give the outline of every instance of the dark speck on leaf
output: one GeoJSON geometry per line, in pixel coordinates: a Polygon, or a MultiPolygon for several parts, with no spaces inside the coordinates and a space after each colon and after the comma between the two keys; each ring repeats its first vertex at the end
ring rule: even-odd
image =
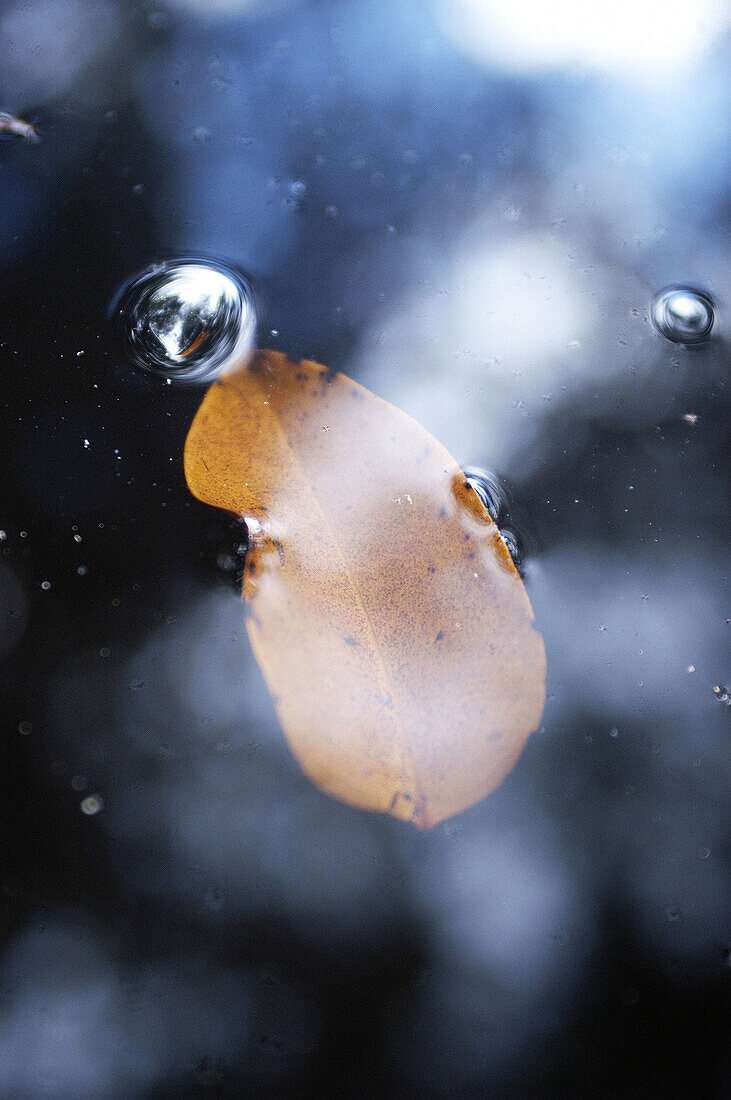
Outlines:
{"type": "Polygon", "coordinates": [[[436,636],[435,641],[435,642],[439,642],[440,641],[444,638],[444,634],[443,630],[440,630],[436,636]]]}

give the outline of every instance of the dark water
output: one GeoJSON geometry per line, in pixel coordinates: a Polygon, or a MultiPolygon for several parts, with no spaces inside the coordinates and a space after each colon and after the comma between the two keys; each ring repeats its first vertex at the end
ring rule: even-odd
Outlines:
{"type": "Polygon", "coordinates": [[[0,10],[1,108],[37,124],[42,142],[0,141],[1,394],[0,643],[5,784],[0,831],[0,1096],[12,1098],[259,1096],[721,1096],[728,1071],[729,888],[727,838],[729,712],[713,688],[728,686],[727,312],[723,246],[725,226],[724,27],[703,0],[685,6],[683,34],[653,0],[642,0],[597,34],[576,4],[549,15],[521,4],[230,3],[86,4],[37,1],[0,10]],[[189,495],[182,473],[182,444],[203,392],[135,369],[106,312],[120,287],[149,262],[201,254],[247,272],[258,310],[257,342],[343,370],[420,420],[461,462],[493,470],[510,485],[511,517],[523,541],[525,583],[547,646],[549,677],[545,718],[511,776],[493,796],[423,837],[398,822],[353,811],[317,793],[292,761],[246,639],[237,587],[243,532],[189,495]],[[716,304],[711,338],[693,348],[667,340],[651,324],[652,295],[673,284],[701,288],[716,304]]]}

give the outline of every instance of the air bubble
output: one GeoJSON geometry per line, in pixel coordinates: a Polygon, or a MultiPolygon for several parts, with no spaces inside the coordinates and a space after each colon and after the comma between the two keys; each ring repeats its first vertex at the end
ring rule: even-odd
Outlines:
{"type": "Polygon", "coordinates": [[[489,472],[478,467],[468,466],[464,468],[465,478],[468,484],[476,493],[496,524],[499,525],[501,520],[508,511],[508,500],[504,490],[497,479],[489,472]]]}
{"type": "Polygon", "coordinates": [[[731,708],[731,691],[726,687],[722,685],[715,685],[713,688],[713,692],[717,700],[722,703],[728,708],[731,708]]]}
{"type": "Polygon", "coordinates": [[[508,551],[518,572],[522,574],[524,555],[522,545],[516,532],[506,527],[500,528],[500,533],[508,551]]]}
{"type": "Polygon", "coordinates": [[[700,289],[683,285],[673,285],[665,288],[657,293],[652,301],[651,314],[653,323],[658,332],[673,342],[686,345],[696,345],[709,339],[714,322],[714,305],[710,296],[700,289]]]}
{"type": "Polygon", "coordinates": [[[497,477],[486,470],[473,466],[466,466],[463,471],[467,483],[477,495],[497,526],[518,572],[522,574],[525,552],[522,539],[515,527],[510,514],[510,500],[507,492],[497,477]]]}
{"type": "Polygon", "coordinates": [[[222,372],[227,365],[247,355],[253,346],[255,327],[255,313],[251,291],[243,278],[233,271],[209,262],[194,260],[180,260],[152,265],[141,272],[125,286],[112,306],[122,322],[136,364],[167,379],[188,383],[208,382],[222,372]]]}
{"type": "Polygon", "coordinates": [[[101,795],[96,794],[92,794],[83,799],[80,804],[81,812],[87,816],[92,816],[100,812],[104,806],[104,801],[101,795]]]}

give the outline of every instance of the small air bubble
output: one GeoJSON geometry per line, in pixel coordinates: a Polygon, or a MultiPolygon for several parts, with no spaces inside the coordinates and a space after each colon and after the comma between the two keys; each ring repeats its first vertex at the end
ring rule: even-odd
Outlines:
{"type": "Polygon", "coordinates": [[[477,495],[497,526],[517,570],[521,572],[525,556],[522,540],[514,525],[510,526],[510,501],[507,493],[498,479],[488,471],[478,467],[466,466],[464,470],[465,480],[477,495]]]}
{"type": "Polygon", "coordinates": [[[673,342],[686,345],[700,344],[709,338],[714,322],[714,304],[709,295],[700,289],[680,284],[664,288],[656,294],[651,307],[651,315],[654,326],[660,334],[673,342]]]}
{"type": "Polygon", "coordinates": [[[104,808],[104,802],[102,796],[95,793],[84,798],[80,804],[80,808],[83,814],[90,816],[97,814],[104,808]]]}
{"type": "Polygon", "coordinates": [[[466,466],[464,470],[466,482],[475,492],[494,521],[498,526],[508,509],[507,497],[499,481],[491,473],[478,467],[466,466]]]}
{"type": "Polygon", "coordinates": [[[713,692],[717,700],[725,705],[726,707],[731,708],[731,693],[728,688],[721,685],[715,685],[713,688],[713,692]]]}
{"type": "Polygon", "coordinates": [[[508,528],[501,528],[500,533],[517,570],[521,572],[523,564],[523,552],[517,534],[512,530],[508,528]]]}
{"type": "Polygon", "coordinates": [[[46,580],[45,580],[41,582],[40,586],[42,590],[47,591],[51,589],[51,582],[46,580]]]}
{"type": "Polygon", "coordinates": [[[27,720],[24,720],[19,723],[18,728],[19,733],[24,736],[28,736],[32,733],[33,727],[31,722],[27,720]]]}

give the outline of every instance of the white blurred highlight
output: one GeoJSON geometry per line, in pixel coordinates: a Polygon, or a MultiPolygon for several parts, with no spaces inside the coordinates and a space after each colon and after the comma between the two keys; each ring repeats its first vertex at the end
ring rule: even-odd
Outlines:
{"type": "Polygon", "coordinates": [[[113,963],[98,937],[82,925],[58,922],[29,929],[14,940],[2,970],[3,1008],[0,1017],[0,1078],[2,1095],[23,1100],[55,1100],[60,1097],[82,1097],[93,1100],[143,1096],[165,1075],[190,1072],[197,1059],[213,1055],[235,1060],[246,1041],[251,998],[239,979],[195,959],[179,962],[174,969],[158,962],[127,972],[113,963]]]}
{"type": "MultiPolygon", "coordinates": [[[[586,415],[608,415],[612,420],[655,417],[665,407],[679,379],[657,377],[654,338],[639,309],[647,303],[650,292],[637,278],[603,264],[583,243],[568,236],[538,230],[512,234],[494,220],[479,221],[456,248],[453,261],[435,272],[431,280],[366,337],[347,370],[362,383],[413,416],[461,461],[484,463],[517,479],[539,466],[545,442],[556,435],[543,429],[544,420],[569,405],[575,420],[578,394],[587,393],[586,415]],[[621,404],[617,399],[618,388],[623,389],[621,404]]],[[[573,422],[569,427],[572,434],[581,426],[573,422]]]]}
{"type": "Polygon", "coordinates": [[[30,3],[17,3],[8,7],[0,19],[0,54],[3,60],[0,82],[5,95],[10,96],[19,109],[22,102],[50,99],[67,91],[86,69],[109,52],[120,34],[121,20],[119,9],[103,0],[86,3],[82,0],[36,0],[30,3]]]}
{"type": "Polygon", "coordinates": [[[532,582],[532,596],[550,638],[553,670],[563,685],[561,697],[567,701],[586,698],[587,685],[591,686],[590,701],[595,708],[619,719],[639,719],[647,701],[651,701],[653,722],[661,721],[669,731],[661,746],[662,755],[688,761],[690,750],[711,751],[713,743],[693,692],[673,690],[677,681],[688,677],[688,667],[697,667],[707,684],[702,698],[712,705],[710,682],[721,673],[717,655],[723,652],[724,626],[712,564],[715,550],[719,562],[725,561],[722,547],[701,546],[694,558],[660,566],[647,549],[642,560],[594,545],[576,544],[556,548],[543,558],[532,582]]]}
{"type": "Polygon", "coordinates": [[[582,764],[556,752],[566,773],[554,783],[593,803],[594,845],[605,854],[608,892],[617,889],[617,867],[625,918],[669,970],[681,968],[690,976],[716,973],[718,946],[727,933],[731,886],[724,862],[729,774],[724,718],[711,690],[723,667],[721,660],[727,628],[719,601],[718,578],[723,572],[721,549],[706,545],[692,558],[661,567],[647,553],[643,559],[608,548],[577,544],[559,547],[543,557],[533,577],[531,599],[544,631],[554,689],[552,724],[555,729],[577,729],[590,713],[604,718],[605,730],[591,735],[591,746],[582,764]]]}
{"type": "Polygon", "coordinates": [[[531,74],[537,69],[575,65],[614,70],[647,80],[672,76],[696,60],[728,24],[728,7],[719,0],[614,0],[609,4],[588,3],[584,0],[557,0],[552,4],[536,0],[440,0],[438,9],[444,31],[469,56],[485,64],[531,74]]]}
{"type": "Polygon", "coordinates": [[[241,15],[248,15],[266,17],[283,8],[300,2],[300,0],[167,0],[167,7],[195,16],[217,18],[234,18],[241,15]]]}
{"type": "Polygon", "coordinates": [[[123,730],[124,758],[110,768],[104,723],[99,714],[110,702],[109,683],[74,685],[67,670],[61,670],[56,691],[54,726],[67,729],[75,739],[84,728],[85,758],[73,761],[105,791],[105,808],[99,822],[122,852],[127,843],[136,851],[134,861],[122,858],[120,872],[136,890],[169,900],[208,920],[239,920],[276,912],[319,950],[325,942],[367,945],[385,935],[395,907],[372,818],[337,803],[320,793],[302,774],[287,745],[246,637],[244,605],[235,591],[220,590],[188,605],[180,615],[152,634],[131,657],[120,678],[114,708],[116,728],[123,730]],[[86,720],[67,701],[83,695],[90,713],[86,720]]]}
{"type": "Polygon", "coordinates": [[[597,310],[584,300],[578,278],[567,263],[564,251],[549,239],[527,234],[493,249],[482,249],[466,256],[460,267],[456,301],[455,336],[469,339],[475,332],[476,325],[482,325],[488,338],[481,349],[479,345],[472,351],[489,357],[489,348],[493,349],[493,359],[509,348],[509,369],[528,370],[535,376],[542,369],[536,355],[563,353],[571,341],[579,339],[592,324],[597,310]]]}
{"type": "Polygon", "coordinates": [[[488,1074],[494,1088],[502,1073],[514,1072],[515,1060],[529,1053],[534,1070],[551,1051],[550,1039],[574,1008],[596,940],[596,922],[584,864],[580,868],[573,853],[559,845],[537,803],[519,814],[500,817],[500,825],[486,813],[480,828],[437,845],[417,878],[417,901],[430,944],[430,966],[416,987],[410,987],[395,1005],[394,1063],[414,1087],[451,1095],[480,1095],[488,1074]]]}

